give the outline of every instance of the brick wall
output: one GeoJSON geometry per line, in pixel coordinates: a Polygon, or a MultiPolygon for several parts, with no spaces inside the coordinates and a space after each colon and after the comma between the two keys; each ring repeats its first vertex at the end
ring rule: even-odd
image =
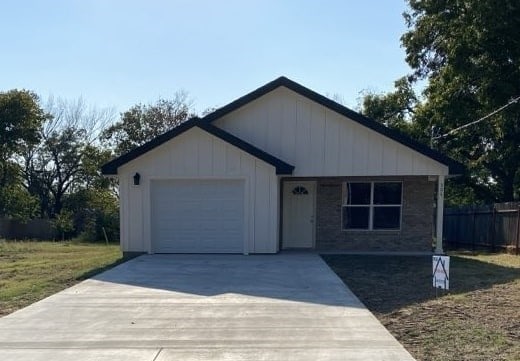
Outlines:
{"type": "Polygon", "coordinates": [[[432,233],[434,190],[435,183],[428,181],[427,177],[406,177],[398,178],[379,177],[363,178],[350,178],[318,179],[317,186],[316,211],[316,250],[373,251],[432,251],[432,233]],[[342,230],[341,220],[342,202],[342,183],[349,180],[354,181],[372,181],[395,180],[403,182],[402,224],[400,231],[366,231],[342,230]]]}

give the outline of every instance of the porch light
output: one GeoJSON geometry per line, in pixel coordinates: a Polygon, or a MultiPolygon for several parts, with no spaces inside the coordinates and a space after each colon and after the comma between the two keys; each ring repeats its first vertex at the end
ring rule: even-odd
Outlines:
{"type": "Polygon", "coordinates": [[[133,177],[133,184],[137,186],[138,185],[140,184],[140,177],[141,177],[139,173],[137,171],[133,177]]]}

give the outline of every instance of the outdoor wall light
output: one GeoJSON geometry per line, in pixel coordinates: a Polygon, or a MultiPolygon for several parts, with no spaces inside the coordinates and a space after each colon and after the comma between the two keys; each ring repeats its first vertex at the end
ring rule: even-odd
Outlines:
{"type": "Polygon", "coordinates": [[[141,177],[139,173],[137,171],[133,177],[133,184],[137,186],[138,185],[140,184],[140,179],[141,177]]]}

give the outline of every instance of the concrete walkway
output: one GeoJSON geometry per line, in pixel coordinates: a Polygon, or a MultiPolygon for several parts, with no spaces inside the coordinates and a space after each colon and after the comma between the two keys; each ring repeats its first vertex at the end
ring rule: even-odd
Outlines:
{"type": "Polygon", "coordinates": [[[377,320],[343,284],[317,254],[282,254],[275,255],[150,255],[142,256],[0,319],[0,360],[12,361],[69,360],[79,361],[88,360],[104,361],[227,360],[275,361],[306,360],[396,360],[403,361],[414,360],[377,320]]]}

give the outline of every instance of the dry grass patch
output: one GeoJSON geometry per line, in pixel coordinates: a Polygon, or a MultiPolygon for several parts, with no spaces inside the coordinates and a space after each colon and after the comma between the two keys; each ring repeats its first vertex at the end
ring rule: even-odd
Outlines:
{"type": "Polygon", "coordinates": [[[122,256],[118,245],[107,245],[99,243],[82,243],[64,242],[0,241],[0,316],[8,314],[66,288],[82,280],[117,264],[122,262],[122,256]]]}
{"type": "Polygon", "coordinates": [[[520,360],[520,256],[490,254],[472,255],[452,253],[451,257],[450,292],[437,295],[431,284],[431,257],[399,256],[395,257],[381,256],[328,255],[322,257],[351,289],[417,360],[487,360],[520,360]]]}

